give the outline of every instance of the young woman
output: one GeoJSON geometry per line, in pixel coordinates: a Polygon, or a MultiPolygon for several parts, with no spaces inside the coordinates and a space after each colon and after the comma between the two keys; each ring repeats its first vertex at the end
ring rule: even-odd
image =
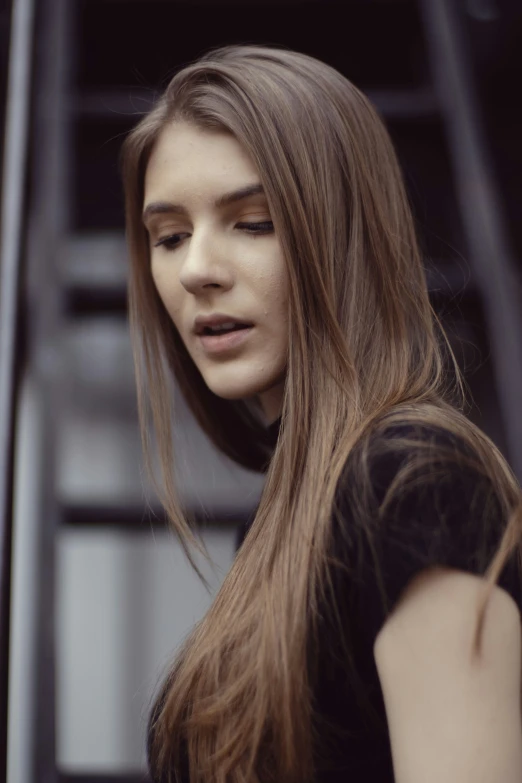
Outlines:
{"type": "Polygon", "coordinates": [[[250,45],[219,47],[177,72],[157,103],[124,140],[122,163],[130,260],[129,303],[144,449],[148,450],[148,415],[151,411],[161,458],[163,483],[156,486],[186,554],[202,580],[190,548],[209,554],[184,513],[172,477],[171,423],[173,378],[202,428],[219,449],[242,466],[267,474],[259,508],[242,535],[236,558],[210,608],[184,642],[157,697],[149,725],[149,761],[153,780],[199,783],[342,783],[520,782],[522,776],[521,663],[522,547],[522,491],[496,445],[465,416],[465,384],[441,325],[430,304],[415,227],[393,146],[381,119],[364,95],[336,70],[308,56],[279,48],[250,45]]]}

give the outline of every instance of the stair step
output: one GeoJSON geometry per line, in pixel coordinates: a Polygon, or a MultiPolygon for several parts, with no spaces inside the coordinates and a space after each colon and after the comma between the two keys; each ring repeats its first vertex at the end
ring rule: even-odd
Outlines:
{"type": "MultiPolygon", "coordinates": [[[[61,281],[64,287],[64,306],[66,314],[71,317],[93,316],[105,314],[125,315],[127,311],[127,280],[129,273],[129,265],[125,240],[123,232],[114,231],[77,233],[71,236],[63,243],[59,261],[61,281]]],[[[428,289],[431,294],[444,298],[453,296],[462,292],[465,296],[475,294],[474,282],[470,277],[470,269],[464,269],[462,259],[439,258],[428,261],[426,274],[428,289]]]]}
{"type": "MultiPolygon", "coordinates": [[[[67,503],[62,505],[62,521],[64,525],[77,528],[82,527],[93,527],[106,529],[113,527],[136,530],[142,530],[149,535],[151,527],[163,527],[167,524],[164,510],[157,506],[150,508],[133,504],[114,506],[99,504],[79,504],[67,503]]],[[[199,509],[184,509],[192,515],[197,528],[209,527],[240,526],[248,519],[253,510],[245,505],[244,510],[235,509],[216,511],[209,508],[204,513],[199,509]]]]}
{"type": "Polygon", "coordinates": [[[63,773],[58,773],[58,783],[152,783],[151,779],[146,773],[126,774],[128,773],[116,774],[92,773],[85,774],[79,773],[63,773]]]}
{"type": "MultiPolygon", "coordinates": [[[[68,102],[68,112],[75,118],[103,119],[128,118],[136,121],[140,114],[144,114],[150,110],[160,95],[160,90],[129,86],[127,89],[88,90],[71,96],[68,102]]],[[[396,119],[430,117],[435,116],[440,112],[436,95],[430,87],[375,89],[364,89],[364,92],[386,119],[396,119]]]]}

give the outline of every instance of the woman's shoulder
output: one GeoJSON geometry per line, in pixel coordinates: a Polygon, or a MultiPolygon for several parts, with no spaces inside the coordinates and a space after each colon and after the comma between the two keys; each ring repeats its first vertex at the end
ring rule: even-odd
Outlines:
{"type": "MultiPolygon", "coordinates": [[[[483,576],[499,546],[506,526],[506,513],[495,483],[484,469],[472,441],[447,427],[421,422],[400,422],[370,438],[366,448],[367,463],[360,459],[339,487],[336,526],[340,548],[338,558],[352,565],[358,615],[371,643],[408,582],[419,572],[433,566],[440,566],[483,576]]],[[[514,552],[502,569],[498,583],[507,590],[522,609],[522,577],[514,552]]]]}
{"type": "Polygon", "coordinates": [[[475,434],[471,424],[458,427],[453,427],[443,421],[396,419],[389,422],[380,423],[356,445],[345,466],[345,478],[352,469],[361,475],[361,471],[367,474],[369,480],[378,485],[389,484],[400,473],[406,478],[407,473],[415,473],[418,477],[422,474],[425,478],[441,478],[441,471],[447,473],[446,478],[457,473],[473,482],[480,477],[488,480],[481,455],[481,448],[477,448],[480,437],[475,434]]]}
{"type": "Polygon", "coordinates": [[[477,466],[477,454],[470,439],[442,423],[404,419],[380,423],[361,437],[348,456],[339,482],[345,488],[355,479],[359,489],[366,479],[373,484],[389,483],[402,468],[419,469],[423,466],[428,470],[444,463],[448,466],[477,466]]]}

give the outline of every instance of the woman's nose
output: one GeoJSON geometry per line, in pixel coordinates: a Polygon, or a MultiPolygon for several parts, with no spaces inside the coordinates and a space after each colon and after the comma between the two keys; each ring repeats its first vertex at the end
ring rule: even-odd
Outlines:
{"type": "Polygon", "coordinates": [[[180,272],[180,281],[187,290],[193,290],[210,283],[225,285],[230,277],[230,258],[227,262],[226,243],[214,233],[212,237],[209,232],[200,231],[199,236],[196,231],[189,237],[185,245],[180,272]]]}

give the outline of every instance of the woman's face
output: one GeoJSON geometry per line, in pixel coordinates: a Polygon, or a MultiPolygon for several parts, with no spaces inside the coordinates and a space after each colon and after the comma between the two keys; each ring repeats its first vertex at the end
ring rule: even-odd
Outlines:
{"type": "Polygon", "coordinates": [[[258,398],[269,424],[281,413],[288,344],[288,278],[281,248],[273,227],[267,201],[262,192],[221,204],[216,203],[221,197],[249,186],[262,184],[249,156],[232,135],[226,132],[202,130],[187,122],[176,122],[164,129],[151,154],[145,177],[144,222],[148,231],[152,276],[159,294],[188,351],[210,389],[219,396],[228,399],[258,398]],[[224,338],[210,337],[207,342],[194,332],[196,316],[209,316],[216,313],[225,314],[233,320],[253,324],[249,330],[235,332],[224,338]],[[216,343],[239,338],[237,344],[221,349],[216,343]]]}

